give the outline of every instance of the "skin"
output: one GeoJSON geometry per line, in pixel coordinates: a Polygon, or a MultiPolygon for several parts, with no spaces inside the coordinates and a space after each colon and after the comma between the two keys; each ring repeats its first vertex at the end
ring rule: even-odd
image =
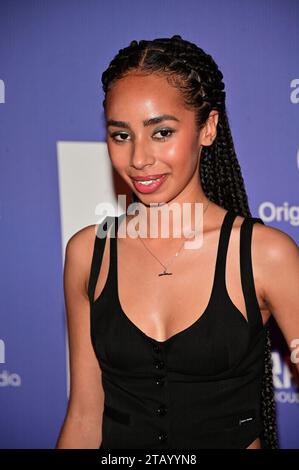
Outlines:
{"type": "MultiPolygon", "coordinates": [[[[196,127],[194,110],[186,109],[179,91],[168,84],[164,77],[152,75],[146,77],[132,74],[115,83],[107,95],[106,121],[126,121],[130,127],[107,125],[107,143],[112,164],[115,169],[135,192],[130,176],[137,175],[168,173],[168,178],[155,194],[136,193],[148,212],[156,209],[148,204],[164,203],[207,202],[198,177],[202,145],[210,145],[216,136],[218,115],[216,111],[212,111],[205,125],[199,132],[196,127]],[[165,121],[145,127],[143,121],[163,114],[174,115],[179,121],[165,121]],[[170,127],[176,131],[164,140],[156,140],[164,135],[157,131],[170,127]],[[120,133],[125,137],[123,143],[116,140],[114,133],[120,133]]],[[[123,311],[136,326],[149,336],[159,341],[164,341],[194,323],[207,306],[212,286],[220,227],[226,210],[211,202],[203,218],[203,245],[198,250],[183,250],[170,269],[176,276],[157,277],[162,268],[138,240],[127,237],[118,239],[118,280],[119,296],[123,311]],[[136,297],[136,284],[143,294],[136,297]]],[[[104,399],[104,393],[100,383],[101,371],[90,341],[89,320],[89,302],[87,292],[96,226],[92,225],[84,228],[71,237],[67,245],[64,275],[64,284],[69,336],[71,389],[68,411],[57,444],[58,448],[71,447],[98,448],[101,441],[100,431],[104,399]]],[[[291,342],[299,337],[299,254],[297,245],[291,237],[277,229],[259,224],[254,224],[252,239],[252,263],[256,294],[264,324],[273,315],[290,348],[295,353],[296,343],[293,347],[291,342]]],[[[229,296],[242,315],[247,318],[240,277],[239,256],[239,235],[243,217],[237,216],[234,222],[229,243],[226,267],[226,285],[229,296]]],[[[181,239],[170,239],[155,238],[144,240],[153,253],[166,264],[181,245],[181,239]]],[[[94,299],[100,295],[107,279],[110,253],[110,245],[107,241],[95,292],[94,299]]],[[[260,442],[257,438],[248,448],[260,448],[260,442]]]]}

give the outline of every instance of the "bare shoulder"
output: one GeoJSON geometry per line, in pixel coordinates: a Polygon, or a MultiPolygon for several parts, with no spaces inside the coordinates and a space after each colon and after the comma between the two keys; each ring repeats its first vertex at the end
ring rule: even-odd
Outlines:
{"type": "Polygon", "coordinates": [[[252,250],[253,258],[258,268],[261,290],[264,298],[270,310],[275,317],[286,338],[290,336],[289,326],[284,325],[287,318],[291,323],[299,320],[291,317],[298,311],[299,300],[298,295],[299,269],[299,252],[297,244],[293,238],[286,233],[276,228],[258,223],[253,226],[252,245],[252,250]]]}
{"type": "Polygon", "coordinates": [[[80,273],[81,280],[83,289],[87,292],[87,286],[91,265],[96,235],[98,228],[98,224],[92,224],[81,229],[71,236],[67,243],[65,257],[69,265],[71,265],[78,274],[80,273]]]}
{"type": "Polygon", "coordinates": [[[283,262],[284,264],[299,256],[298,247],[295,241],[291,236],[277,228],[272,227],[258,223],[253,225],[252,243],[253,249],[266,261],[270,263],[271,265],[283,262]]]}
{"type": "Polygon", "coordinates": [[[254,223],[252,237],[252,257],[259,269],[262,281],[264,294],[264,298],[267,298],[267,293],[272,289],[276,282],[282,284],[285,278],[297,277],[298,282],[299,258],[299,251],[296,243],[291,236],[279,229],[258,223],[254,223]]]}
{"type": "MultiPolygon", "coordinates": [[[[260,305],[264,305],[265,308],[271,309],[273,313],[275,309],[281,311],[281,307],[277,307],[277,292],[280,292],[280,298],[287,304],[286,297],[294,297],[293,293],[299,281],[299,252],[298,247],[295,241],[291,236],[279,229],[261,223],[255,222],[252,230],[251,253],[254,278],[257,292],[260,299],[260,305]]],[[[235,229],[238,231],[242,225],[245,218],[237,215],[236,220],[235,229]]]]}
{"type": "Polygon", "coordinates": [[[69,250],[73,250],[77,248],[81,249],[87,246],[88,243],[90,243],[94,242],[98,226],[97,224],[93,224],[82,228],[71,236],[67,243],[67,249],[69,250]]]}

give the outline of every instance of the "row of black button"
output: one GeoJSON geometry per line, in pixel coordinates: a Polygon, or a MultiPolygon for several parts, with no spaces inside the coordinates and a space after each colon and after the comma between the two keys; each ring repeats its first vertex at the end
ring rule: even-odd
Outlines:
{"type": "MultiPolygon", "coordinates": [[[[164,404],[160,404],[158,408],[156,410],[156,414],[161,417],[165,416],[167,414],[168,410],[167,406],[164,404]]],[[[158,359],[154,361],[154,365],[155,369],[159,370],[164,369],[165,365],[165,363],[162,359],[158,359]]],[[[168,435],[165,431],[161,431],[158,437],[159,442],[164,442],[168,439],[168,435]]],[[[165,382],[165,377],[156,377],[155,380],[156,385],[161,386],[163,386],[165,382]]],[[[155,353],[159,354],[162,353],[161,348],[158,344],[154,344],[153,349],[155,353]]]]}

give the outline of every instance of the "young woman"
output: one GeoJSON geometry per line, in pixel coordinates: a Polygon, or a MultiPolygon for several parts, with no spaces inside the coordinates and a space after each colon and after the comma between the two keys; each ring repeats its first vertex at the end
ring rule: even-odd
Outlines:
{"type": "Polygon", "coordinates": [[[191,207],[189,223],[182,219],[183,229],[196,229],[196,206],[203,205],[203,243],[195,249],[185,250],[186,232],[177,239],[171,231],[173,216],[169,220],[170,236],[161,237],[162,217],[156,219],[157,236],[119,237],[120,230],[132,220],[132,213],[106,220],[101,226],[88,226],[69,239],[66,251],[64,282],[69,334],[71,387],[68,411],[57,444],[58,448],[244,448],[277,447],[268,320],[273,314],[295,358],[296,340],[299,336],[299,258],[297,245],[287,234],[266,225],[251,216],[240,168],[235,152],[226,112],[223,76],[211,56],[195,45],[176,36],[148,41],[134,41],[118,53],[102,76],[108,147],[112,165],[132,190],[141,210],[140,222],[149,230],[151,215],[186,204],[191,207]],[[107,229],[106,237],[95,236],[96,229],[107,229]]]}

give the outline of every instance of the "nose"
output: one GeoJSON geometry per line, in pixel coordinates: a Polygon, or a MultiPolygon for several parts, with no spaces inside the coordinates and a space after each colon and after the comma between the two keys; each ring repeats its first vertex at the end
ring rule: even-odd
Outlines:
{"type": "Polygon", "coordinates": [[[137,169],[141,169],[145,167],[146,166],[151,165],[154,163],[155,159],[151,151],[151,150],[142,139],[138,140],[136,139],[133,146],[132,147],[131,162],[131,166],[137,169]]]}

